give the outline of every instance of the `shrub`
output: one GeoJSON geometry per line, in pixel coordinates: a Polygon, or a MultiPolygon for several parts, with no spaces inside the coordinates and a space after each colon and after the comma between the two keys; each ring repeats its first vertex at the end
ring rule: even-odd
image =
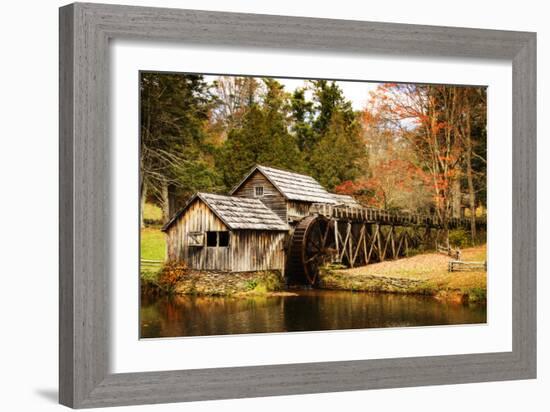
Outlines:
{"type": "Polygon", "coordinates": [[[471,246],[471,239],[470,232],[462,228],[460,229],[449,230],[449,244],[453,247],[458,247],[462,248],[464,247],[471,246]]]}
{"type": "Polygon", "coordinates": [[[258,294],[264,294],[270,292],[281,290],[283,287],[283,282],[280,276],[277,272],[269,271],[263,272],[256,272],[255,275],[256,277],[249,279],[245,282],[245,286],[247,291],[251,291],[258,294]]]}
{"type": "Polygon", "coordinates": [[[250,279],[246,281],[246,288],[247,290],[251,290],[255,289],[258,285],[258,283],[257,279],[250,279]]]}
{"type": "Polygon", "coordinates": [[[188,274],[188,269],[186,265],[182,263],[168,263],[163,267],[158,276],[158,284],[160,288],[169,293],[173,293],[178,281],[188,274]]]}
{"type": "Polygon", "coordinates": [[[477,302],[482,303],[487,301],[487,292],[486,288],[482,288],[477,287],[473,288],[470,288],[467,293],[468,295],[468,301],[471,302],[477,302]]]}

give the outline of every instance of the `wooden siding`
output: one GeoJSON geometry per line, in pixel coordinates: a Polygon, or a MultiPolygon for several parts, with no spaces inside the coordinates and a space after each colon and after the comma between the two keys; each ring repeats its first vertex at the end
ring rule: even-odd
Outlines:
{"type": "Polygon", "coordinates": [[[232,252],[233,262],[233,271],[237,272],[248,271],[275,270],[283,270],[285,263],[285,252],[284,248],[286,232],[263,231],[239,230],[232,233],[231,243],[230,245],[232,252]]]}
{"type": "Polygon", "coordinates": [[[275,270],[283,270],[285,262],[285,252],[284,248],[286,231],[235,230],[230,232],[229,247],[206,247],[206,235],[204,247],[189,246],[189,232],[228,231],[227,227],[210,209],[202,200],[196,199],[173,225],[167,229],[167,257],[170,262],[185,262],[189,268],[197,270],[242,271],[275,270]]]}
{"type": "Polygon", "coordinates": [[[233,194],[235,196],[251,198],[255,198],[254,187],[260,185],[264,187],[264,195],[260,197],[256,197],[261,201],[285,222],[287,221],[287,215],[286,200],[282,194],[278,190],[267,178],[258,171],[256,171],[244,182],[241,185],[233,194]]]}
{"type": "Polygon", "coordinates": [[[298,220],[309,215],[309,211],[311,204],[310,202],[294,201],[287,201],[287,215],[289,220],[298,220]]]}
{"type": "Polygon", "coordinates": [[[169,227],[166,233],[167,237],[167,257],[169,262],[185,262],[190,268],[200,270],[211,270],[230,271],[232,266],[231,261],[231,250],[232,234],[230,234],[230,247],[207,247],[205,238],[205,245],[201,247],[189,246],[189,240],[188,233],[193,232],[220,231],[227,231],[228,229],[224,223],[198,198],[175,223],[169,227]]]}

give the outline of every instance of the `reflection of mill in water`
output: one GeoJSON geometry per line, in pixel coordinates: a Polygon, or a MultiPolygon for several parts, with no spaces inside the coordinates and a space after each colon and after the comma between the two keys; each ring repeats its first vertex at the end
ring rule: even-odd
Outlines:
{"type": "MultiPolygon", "coordinates": [[[[167,235],[167,260],[172,261],[183,261],[190,269],[235,272],[278,270],[285,274],[289,284],[313,285],[317,283],[320,265],[329,262],[351,267],[407,256],[411,249],[433,249],[443,230],[459,227],[469,227],[471,221],[461,218],[448,218],[445,229],[437,217],[377,209],[363,206],[350,196],[330,193],[310,176],[264,166],[255,166],[227,195],[197,193],[163,228],[167,235]]],[[[486,226],[485,220],[477,219],[477,226],[486,226]]]]}
{"type": "Polygon", "coordinates": [[[222,297],[176,296],[172,298],[162,297],[142,300],[141,315],[141,338],[149,338],[179,336],[199,336],[252,333],[262,333],[392,327],[486,323],[486,309],[484,305],[474,306],[448,304],[426,297],[412,295],[356,293],[344,291],[310,290],[298,290],[281,296],[236,298],[222,297]]]}

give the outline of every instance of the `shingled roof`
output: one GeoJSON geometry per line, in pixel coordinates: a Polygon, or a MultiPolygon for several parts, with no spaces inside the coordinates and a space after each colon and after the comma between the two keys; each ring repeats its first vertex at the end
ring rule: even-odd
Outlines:
{"type": "Polygon", "coordinates": [[[270,167],[257,165],[249,173],[231,192],[232,194],[257,171],[263,174],[277,189],[286,199],[315,203],[324,203],[333,204],[337,202],[330,193],[325,190],[313,177],[270,167]]]}
{"type": "Polygon", "coordinates": [[[336,202],[337,204],[346,206],[357,207],[361,207],[362,205],[350,195],[346,195],[340,194],[331,193],[331,195],[336,202]]]}
{"type": "Polygon", "coordinates": [[[288,225],[281,220],[274,212],[257,199],[220,195],[208,193],[197,193],[191,198],[187,204],[174,215],[170,221],[165,224],[162,230],[166,231],[187,209],[196,199],[202,200],[222,222],[232,230],[238,229],[261,230],[286,231],[289,230],[288,225]]]}

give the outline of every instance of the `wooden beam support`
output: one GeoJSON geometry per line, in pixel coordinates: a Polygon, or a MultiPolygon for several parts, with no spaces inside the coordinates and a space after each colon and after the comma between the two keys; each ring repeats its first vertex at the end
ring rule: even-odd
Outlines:
{"type": "Polygon", "coordinates": [[[381,225],[380,223],[379,237],[377,242],[378,254],[379,262],[384,261],[385,257],[384,247],[385,243],[385,236],[382,223],[381,225]]]}
{"type": "Polygon", "coordinates": [[[334,219],[334,231],[335,243],[336,255],[338,258],[338,260],[340,255],[339,246],[339,241],[338,224],[338,220],[336,219],[334,219]]]}
{"type": "Polygon", "coordinates": [[[367,264],[369,263],[367,255],[367,240],[368,232],[366,223],[364,224],[363,225],[364,234],[363,241],[363,247],[364,263],[367,264]]]}
{"type": "Polygon", "coordinates": [[[354,267],[357,256],[361,248],[361,245],[365,235],[365,227],[363,226],[361,226],[359,238],[356,245],[355,251],[353,254],[352,260],[351,263],[351,267],[354,267]]]}
{"type": "Polygon", "coordinates": [[[348,249],[349,261],[350,267],[354,267],[355,265],[354,256],[356,244],[356,238],[354,235],[353,228],[353,224],[350,226],[352,226],[350,232],[350,240],[348,244],[348,249]]]}
{"type": "Polygon", "coordinates": [[[391,239],[392,255],[392,259],[396,259],[395,246],[395,228],[392,224],[390,231],[391,239]]]}
{"type": "Polygon", "coordinates": [[[377,239],[379,239],[379,225],[375,225],[375,232],[371,239],[371,241],[370,248],[367,260],[370,261],[371,256],[375,246],[377,239]]]}

